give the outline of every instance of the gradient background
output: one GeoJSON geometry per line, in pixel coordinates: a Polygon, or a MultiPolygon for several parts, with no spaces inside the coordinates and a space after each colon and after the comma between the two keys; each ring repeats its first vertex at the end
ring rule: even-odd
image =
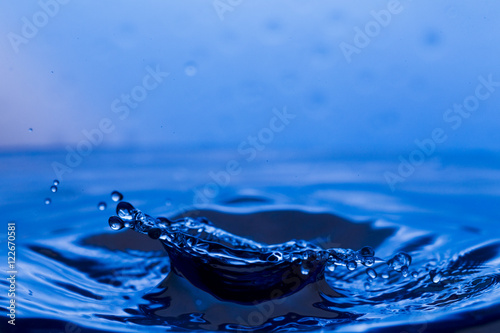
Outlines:
{"type": "MultiPolygon", "coordinates": [[[[0,5],[0,107],[2,118],[0,125],[0,151],[64,149],[83,140],[82,130],[92,130],[103,117],[112,118],[117,128],[95,149],[116,148],[235,148],[249,135],[255,133],[268,124],[272,109],[285,107],[298,118],[272,142],[273,149],[300,151],[318,150],[330,153],[384,155],[396,161],[398,154],[406,154],[415,148],[414,140],[429,137],[434,128],[447,126],[443,120],[444,111],[474,92],[480,75],[500,81],[500,4],[496,1],[467,2],[445,1],[400,1],[401,13],[392,16],[390,23],[348,62],[339,47],[342,42],[353,44],[356,27],[362,28],[373,19],[370,12],[386,9],[388,1],[303,2],[299,1],[233,1],[234,5],[219,18],[213,1],[73,1],[60,5],[57,13],[16,53],[9,40],[9,33],[21,34],[24,16],[33,23],[33,15],[42,9],[37,1],[3,1],[0,5]],[[122,122],[111,110],[111,102],[142,82],[147,65],[171,73],[158,88],[150,92],[145,100],[122,122]]],[[[439,153],[474,151],[500,152],[500,90],[481,104],[478,110],[455,131],[448,131],[449,139],[437,148],[439,153]]]]}

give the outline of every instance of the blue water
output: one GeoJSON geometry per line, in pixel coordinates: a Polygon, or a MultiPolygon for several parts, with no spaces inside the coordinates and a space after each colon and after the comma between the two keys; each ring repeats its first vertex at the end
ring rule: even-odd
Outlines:
{"type": "MultiPolygon", "coordinates": [[[[382,174],[399,166],[395,158],[377,159],[307,154],[297,155],[265,151],[252,163],[244,164],[241,174],[232,176],[228,184],[212,187],[218,192],[203,204],[193,205],[194,199],[212,180],[209,173],[224,170],[227,160],[239,157],[232,151],[132,151],[95,152],[56,185],[50,163],[64,159],[64,152],[26,153],[5,153],[0,156],[1,180],[0,199],[4,222],[16,222],[17,312],[15,329],[2,320],[0,328],[14,332],[123,332],[185,330],[359,331],[364,330],[423,332],[455,330],[494,325],[499,312],[500,238],[496,225],[499,218],[498,207],[499,163],[495,156],[483,153],[465,156],[445,155],[439,163],[426,163],[393,192],[382,174]],[[150,216],[163,232],[177,223],[177,236],[155,230],[149,237],[126,227],[119,231],[110,229],[108,221],[122,199],[150,216]],[[387,261],[401,251],[412,256],[407,274],[403,267],[387,261]],[[368,246],[375,250],[374,264],[363,265],[363,256],[357,251],[368,246]],[[348,260],[329,257],[347,248],[348,260]],[[192,228],[196,233],[186,238],[192,228]]],[[[5,319],[6,292],[0,298],[5,319]]]]}

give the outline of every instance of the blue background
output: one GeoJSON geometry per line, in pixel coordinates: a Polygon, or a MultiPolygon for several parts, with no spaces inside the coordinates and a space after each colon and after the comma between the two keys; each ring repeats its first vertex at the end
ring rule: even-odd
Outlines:
{"type": "Polygon", "coordinates": [[[96,149],[113,148],[213,148],[236,149],[240,143],[270,124],[273,108],[285,108],[297,118],[272,141],[272,148],[278,150],[307,151],[314,150],[327,153],[386,155],[397,163],[397,154],[409,154],[415,147],[414,140],[428,138],[436,127],[444,128],[450,137],[436,148],[439,153],[484,150],[497,153],[500,149],[500,90],[495,92],[455,131],[442,119],[446,110],[473,93],[480,77],[491,75],[495,81],[500,81],[499,51],[500,45],[500,3],[493,1],[469,2],[400,0],[398,10],[364,48],[347,60],[340,47],[341,43],[353,44],[357,28],[363,29],[375,20],[371,11],[387,10],[389,1],[352,2],[300,1],[233,1],[219,16],[215,5],[218,1],[192,1],[70,1],[59,8],[27,43],[13,47],[9,34],[22,34],[24,16],[31,22],[42,7],[37,1],[3,1],[0,5],[0,107],[2,114],[0,125],[0,149],[5,151],[63,149],[68,145],[73,148],[85,138],[81,131],[96,129],[102,118],[111,118],[116,127],[96,149]],[[142,82],[149,66],[171,74],[121,121],[111,109],[112,102],[142,82]]]}

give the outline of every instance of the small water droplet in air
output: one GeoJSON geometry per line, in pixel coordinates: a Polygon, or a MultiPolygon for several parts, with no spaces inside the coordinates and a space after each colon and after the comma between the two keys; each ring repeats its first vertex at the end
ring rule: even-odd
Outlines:
{"type": "Polygon", "coordinates": [[[29,128],[29,132],[33,132],[33,128],[29,128]]]}
{"type": "Polygon", "coordinates": [[[407,266],[403,266],[401,269],[401,274],[402,272],[403,277],[407,277],[409,273],[408,271],[408,267],[407,266]]]}
{"type": "Polygon", "coordinates": [[[440,282],[442,277],[440,273],[434,270],[430,272],[429,275],[433,282],[434,283],[438,283],[440,282]]]}
{"type": "Polygon", "coordinates": [[[381,274],[381,277],[385,279],[388,279],[389,277],[389,276],[388,272],[385,272],[381,274]]]}
{"type": "Polygon", "coordinates": [[[110,227],[114,230],[119,230],[124,228],[124,224],[122,220],[119,217],[115,216],[111,216],[108,221],[110,227]]]}
{"type": "Polygon", "coordinates": [[[196,63],[192,62],[188,62],[185,66],[185,73],[187,76],[191,76],[191,77],[196,75],[197,73],[197,67],[196,63]]]}
{"type": "Polygon", "coordinates": [[[107,207],[106,203],[104,202],[99,202],[98,205],[98,209],[102,211],[106,209],[107,207]]]}
{"type": "Polygon", "coordinates": [[[369,282],[365,282],[364,285],[366,291],[367,289],[367,291],[371,289],[371,284],[369,282]]]}
{"type": "Polygon", "coordinates": [[[111,199],[115,202],[121,201],[123,199],[123,195],[119,192],[117,191],[113,191],[111,194],[111,199]]]}
{"type": "Polygon", "coordinates": [[[128,220],[129,221],[134,219],[135,209],[130,203],[121,201],[123,202],[119,202],[116,208],[116,212],[119,217],[124,220],[128,220]]]}
{"type": "Polygon", "coordinates": [[[375,279],[377,276],[377,274],[375,270],[371,268],[368,268],[366,271],[367,274],[370,278],[375,279]]]}
{"type": "Polygon", "coordinates": [[[304,275],[308,275],[309,273],[309,269],[303,266],[301,268],[301,274],[304,275]]]}
{"type": "Polygon", "coordinates": [[[55,179],[53,182],[54,187],[55,186],[58,186],[59,184],[59,180],[55,179]]]}
{"type": "Polygon", "coordinates": [[[44,201],[46,205],[52,204],[51,203],[51,199],[50,198],[46,198],[44,201]]]}
{"type": "Polygon", "coordinates": [[[350,271],[354,271],[357,267],[357,263],[354,261],[349,261],[346,265],[347,269],[350,271]]]}
{"type": "Polygon", "coordinates": [[[54,185],[50,187],[50,190],[55,193],[55,191],[56,193],[58,189],[57,186],[54,185]]]}
{"type": "Polygon", "coordinates": [[[373,248],[369,246],[366,246],[359,250],[360,255],[364,257],[373,257],[375,254],[375,252],[373,248]]]}
{"type": "Polygon", "coordinates": [[[411,273],[411,274],[413,278],[417,278],[418,276],[418,272],[414,271],[411,273]]]}

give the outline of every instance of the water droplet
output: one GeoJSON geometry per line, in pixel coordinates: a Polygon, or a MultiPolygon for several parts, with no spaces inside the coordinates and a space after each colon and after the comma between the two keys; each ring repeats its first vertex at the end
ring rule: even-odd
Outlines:
{"type": "Polygon", "coordinates": [[[364,286],[367,291],[371,289],[371,284],[369,282],[365,282],[364,286]]]}
{"type": "Polygon", "coordinates": [[[404,252],[398,252],[394,257],[387,261],[387,264],[394,270],[400,272],[404,266],[408,267],[411,263],[411,256],[404,252]]]}
{"type": "Polygon", "coordinates": [[[308,275],[309,273],[309,269],[304,266],[302,266],[301,269],[301,274],[304,275],[308,275]]]}
{"type": "Polygon", "coordinates": [[[28,128],[29,132],[33,132],[33,128],[29,128],[29,130],[28,128]]]}
{"type": "Polygon", "coordinates": [[[330,272],[334,272],[335,270],[335,265],[333,264],[326,266],[326,269],[330,272]]]}
{"type": "Polygon", "coordinates": [[[381,277],[385,279],[388,279],[389,277],[389,273],[387,272],[385,272],[381,274],[381,277]]]}
{"type": "Polygon", "coordinates": [[[354,271],[357,267],[357,263],[354,261],[349,261],[346,265],[347,269],[350,271],[354,271]]]}
{"type": "Polygon", "coordinates": [[[373,248],[369,246],[366,246],[359,250],[359,254],[364,257],[373,257],[375,254],[375,252],[373,248]]]}
{"type": "Polygon", "coordinates": [[[434,283],[438,283],[440,282],[442,277],[440,273],[434,270],[432,270],[429,274],[430,277],[433,282],[434,283]]]}
{"type": "Polygon", "coordinates": [[[56,193],[58,189],[57,186],[54,185],[50,187],[50,190],[55,193],[55,191],[56,193]]]}
{"type": "Polygon", "coordinates": [[[123,195],[119,192],[117,191],[113,191],[111,194],[111,199],[115,202],[121,201],[123,199],[123,195]]]}
{"type": "Polygon", "coordinates": [[[124,228],[124,224],[122,220],[119,217],[115,216],[111,216],[108,221],[110,227],[114,230],[119,230],[124,228]]]}
{"type": "Polygon", "coordinates": [[[418,272],[414,271],[411,273],[411,274],[413,278],[418,278],[418,272]]]}
{"type": "Polygon", "coordinates": [[[191,76],[191,77],[196,75],[197,73],[197,67],[196,63],[192,62],[188,62],[185,66],[185,73],[187,76],[191,76]]]}
{"type": "Polygon", "coordinates": [[[50,198],[46,198],[44,201],[46,205],[52,204],[51,203],[51,199],[50,198]]]}
{"type": "Polygon", "coordinates": [[[409,273],[408,271],[408,267],[407,266],[403,266],[401,269],[401,274],[402,272],[403,277],[407,277],[409,273]]]}
{"type": "Polygon", "coordinates": [[[119,202],[116,208],[116,212],[117,214],[121,219],[130,221],[134,219],[134,215],[136,211],[136,210],[130,203],[121,201],[123,202],[119,202]]]}
{"type": "Polygon", "coordinates": [[[151,228],[148,232],[148,236],[153,239],[159,239],[162,233],[161,229],[157,228],[151,228]]]}
{"type": "Polygon", "coordinates": [[[366,271],[367,274],[370,278],[375,279],[377,276],[377,274],[375,270],[371,268],[368,268],[366,271]]]}
{"type": "Polygon", "coordinates": [[[102,211],[106,209],[107,207],[106,203],[104,202],[99,202],[98,205],[98,209],[102,211]]]}
{"type": "Polygon", "coordinates": [[[55,186],[58,186],[59,184],[59,180],[55,179],[53,182],[54,187],[55,186]]]}
{"type": "Polygon", "coordinates": [[[375,258],[373,257],[365,257],[363,261],[363,264],[368,267],[373,266],[375,262],[375,258]]]}

